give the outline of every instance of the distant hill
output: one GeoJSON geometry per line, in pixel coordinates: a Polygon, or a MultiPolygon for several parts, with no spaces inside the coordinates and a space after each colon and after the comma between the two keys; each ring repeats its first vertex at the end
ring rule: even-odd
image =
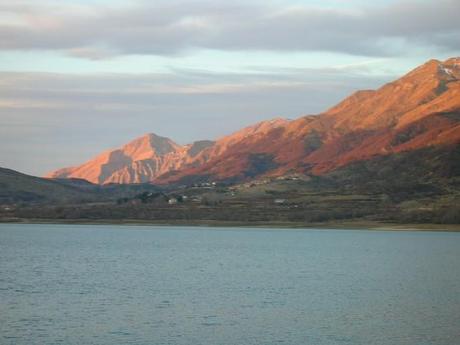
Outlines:
{"type": "Polygon", "coordinates": [[[16,171],[4,168],[0,168],[0,204],[4,203],[6,204],[20,202],[35,203],[50,202],[57,203],[75,201],[83,202],[92,200],[96,198],[96,194],[90,190],[84,190],[74,185],[75,181],[69,180],[63,183],[58,181],[36,177],[20,173],[16,171]]]}
{"type": "Polygon", "coordinates": [[[177,182],[183,183],[206,180],[239,182],[265,176],[272,177],[295,173],[310,175],[322,175],[355,162],[431,147],[452,148],[460,144],[460,57],[443,61],[431,60],[396,81],[387,84],[377,90],[358,91],[334,107],[319,115],[307,116],[292,121],[281,119],[261,122],[213,142],[203,141],[183,146],[176,144],[172,140],[152,134],[145,135],[116,150],[106,152],[82,165],[52,172],[47,176],[57,178],[82,178],[96,184],[152,182],[166,184],[177,182]]]}
{"type": "Polygon", "coordinates": [[[13,204],[17,203],[36,204],[41,204],[46,203],[51,204],[84,203],[114,200],[117,198],[132,196],[140,192],[147,191],[157,191],[158,187],[148,184],[120,185],[119,184],[102,186],[93,184],[83,179],[52,179],[36,177],[24,174],[10,169],[0,168],[0,204],[13,204]]]}

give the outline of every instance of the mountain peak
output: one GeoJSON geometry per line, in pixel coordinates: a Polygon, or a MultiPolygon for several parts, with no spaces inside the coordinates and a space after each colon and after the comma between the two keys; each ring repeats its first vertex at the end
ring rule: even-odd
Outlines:
{"type": "Polygon", "coordinates": [[[155,155],[159,155],[161,156],[177,150],[180,146],[168,138],[157,135],[153,133],[148,133],[136,139],[135,139],[122,147],[121,150],[125,155],[130,156],[134,160],[140,160],[147,159],[155,155]]]}
{"type": "Polygon", "coordinates": [[[429,60],[424,64],[418,67],[411,71],[402,78],[400,80],[410,81],[415,82],[419,82],[431,78],[435,80],[445,80],[443,81],[458,80],[460,77],[460,58],[453,57],[444,61],[433,59],[429,60]]]}
{"type": "Polygon", "coordinates": [[[454,57],[450,58],[444,61],[444,64],[449,65],[455,65],[460,67],[460,57],[454,57]]]}
{"type": "Polygon", "coordinates": [[[260,133],[258,132],[264,133],[278,127],[286,125],[290,121],[284,118],[279,117],[269,120],[261,121],[253,125],[247,127],[242,130],[241,130],[245,135],[247,134],[260,133]]]}
{"type": "Polygon", "coordinates": [[[452,58],[443,62],[433,59],[414,69],[399,79],[389,83],[374,91],[360,91],[356,92],[326,112],[326,116],[333,121],[335,128],[341,128],[347,130],[354,130],[358,128],[374,129],[396,125],[404,119],[403,123],[420,118],[433,111],[440,111],[446,108],[448,104],[453,104],[455,100],[453,93],[457,89],[460,78],[460,59],[452,58]],[[441,102],[432,102],[446,92],[445,97],[450,100],[441,102]]]}
{"type": "Polygon", "coordinates": [[[449,80],[459,80],[460,78],[460,58],[452,58],[443,62],[438,65],[438,73],[443,76],[449,80]]]}

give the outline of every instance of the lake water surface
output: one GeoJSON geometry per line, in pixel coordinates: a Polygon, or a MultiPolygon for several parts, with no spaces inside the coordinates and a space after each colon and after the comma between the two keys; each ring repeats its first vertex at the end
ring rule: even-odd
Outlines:
{"type": "Polygon", "coordinates": [[[299,345],[346,344],[451,345],[460,344],[460,233],[432,232],[395,232],[352,230],[297,230],[127,226],[97,225],[24,225],[0,224],[0,344],[112,344],[257,345],[286,344],[299,345]]]}

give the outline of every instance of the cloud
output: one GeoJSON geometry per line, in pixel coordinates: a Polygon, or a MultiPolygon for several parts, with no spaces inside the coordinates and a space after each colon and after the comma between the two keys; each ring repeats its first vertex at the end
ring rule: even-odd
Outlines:
{"type": "Polygon", "coordinates": [[[349,9],[305,6],[285,6],[255,2],[225,2],[221,1],[183,2],[174,1],[166,2],[133,2],[129,5],[108,7],[100,5],[87,6],[63,4],[58,2],[40,2],[23,0],[14,5],[0,5],[0,12],[11,19],[0,26],[0,50],[59,50],[78,57],[90,59],[101,59],[128,54],[176,55],[199,49],[234,50],[251,51],[258,50],[281,51],[327,51],[370,56],[387,56],[402,53],[405,49],[417,47],[434,47],[446,51],[458,52],[460,41],[460,27],[457,22],[460,11],[460,0],[421,1],[404,0],[384,6],[365,6],[349,9]]]}
{"type": "Polygon", "coordinates": [[[111,50],[106,49],[87,47],[83,47],[79,48],[73,48],[68,50],[67,53],[68,55],[79,58],[82,58],[95,61],[108,59],[116,56],[117,54],[114,52],[109,51],[111,50]]]}
{"type": "MultiPolygon", "coordinates": [[[[223,73],[183,68],[173,68],[170,73],[132,74],[106,74],[84,75],[22,72],[0,72],[0,109],[70,109],[105,108],[130,110],[137,109],[154,109],[171,103],[187,108],[187,104],[198,104],[203,101],[211,103],[217,99],[222,101],[222,108],[226,108],[226,99],[242,97],[263,97],[267,94],[283,95],[290,92],[309,91],[313,93],[326,92],[343,96],[347,92],[370,85],[376,85],[392,76],[371,75],[371,65],[378,61],[372,61],[326,68],[254,68],[250,71],[244,72],[223,73]]],[[[324,106],[328,106],[338,99],[325,94],[324,106]]],[[[323,110],[316,106],[311,108],[311,113],[323,110]]],[[[304,111],[308,111],[310,107],[306,103],[304,111]]],[[[269,104],[270,100],[259,101],[269,104]]]]}

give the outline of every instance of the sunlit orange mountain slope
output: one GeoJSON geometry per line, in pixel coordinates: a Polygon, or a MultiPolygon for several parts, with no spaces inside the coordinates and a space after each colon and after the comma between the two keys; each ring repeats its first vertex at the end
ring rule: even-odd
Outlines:
{"type": "Polygon", "coordinates": [[[213,142],[202,141],[181,147],[169,139],[150,134],[135,140],[119,149],[106,152],[80,166],[62,169],[51,173],[47,177],[78,177],[96,183],[133,183],[144,182],[167,183],[198,178],[217,180],[242,180],[262,176],[278,176],[291,173],[322,174],[356,161],[370,159],[380,155],[385,155],[432,146],[449,147],[460,144],[460,58],[453,58],[443,62],[431,60],[399,79],[376,90],[358,91],[334,107],[321,114],[306,116],[292,121],[277,119],[256,124],[213,142]]]}

